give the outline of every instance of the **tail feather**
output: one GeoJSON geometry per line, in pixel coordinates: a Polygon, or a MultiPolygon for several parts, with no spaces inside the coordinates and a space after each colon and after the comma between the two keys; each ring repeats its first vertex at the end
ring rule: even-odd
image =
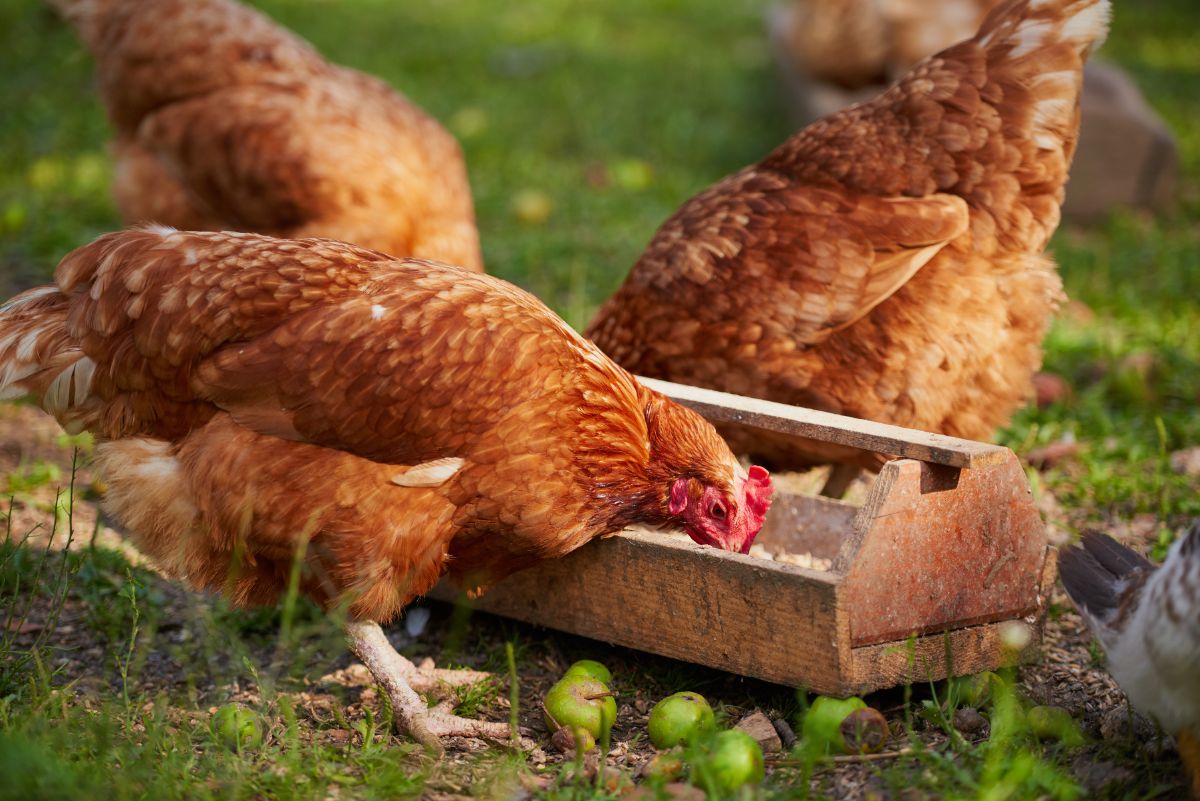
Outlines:
{"type": "Polygon", "coordinates": [[[1011,0],[996,7],[983,23],[976,40],[987,49],[990,64],[1003,64],[1000,72],[1007,73],[1030,92],[1033,98],[1031,139],[1040,147],[1051,151],[1062,147],[1071,155],[1075,146],[1078,107],[1082,89],[1081,65],[1107,36],[1111,11],[1110,0],[1011,0]]]}
{"type": "Polygon", "coordinates": [[[985,47],[992,49],[1007,46],[1006,57],[1016,59],[1033,52],[1040,48],[1061,43],[1072,45],[1081,58],[1086,59],[1104,40],[1107,35],[1111,16],[1110,0],[1010,0],[995,7],[981,25],[977,38],[985,47]]]}
{"type": "Polygon", "coordinates": [[[79,429],[81,422],[76,411],[90,390],[96,365],[81,352],[67,330],[68,298],[53,286],[43,286],[21,293],[0,307],[0,399],[31,397],[70,430],[79,429]]]}
{"type": "Polygon", "coordinates": [[[1060,576],[1065,590],[1080,611],[1096,623],[1106,623],[1119,611],[1130,587],[1137,584],[1154,569],[1152,564],[1139,554],[1108,536],[1096,533],[1089,533],[1084,535],[1079,545],[1067,547],[1060,552],[1058,563],[1060,576]]]}

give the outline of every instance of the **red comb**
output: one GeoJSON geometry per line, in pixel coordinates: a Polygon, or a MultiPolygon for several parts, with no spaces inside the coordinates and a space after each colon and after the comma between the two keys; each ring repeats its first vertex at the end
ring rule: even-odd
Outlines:
{"type": "Polygon", "coordinates": [[[770,505],[770,500],[774,489],[767,470],[757,465],[751,467],[748,472],[748,477],[745,488],[747,506],[749,510],[761,517],[765,515],[770,505]]]}

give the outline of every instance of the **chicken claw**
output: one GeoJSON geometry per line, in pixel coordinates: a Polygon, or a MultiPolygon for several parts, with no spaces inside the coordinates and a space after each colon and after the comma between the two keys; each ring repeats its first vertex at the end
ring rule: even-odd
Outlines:
{"type": "MultiPolygon", "coordinates": [[[[439,738],[447,736],[481,737],[498,740],[508,740],[511,734],[509,724],[473,720],[449,714],[448,705],[443,703],[431,709],[415,691],[414,686],[436,686],[437,682],[446,682],[442,675],[458,673],[454,671],[428,669],[424,672],[394,650],[378,624],[372,621],[348,622],[345,627],[348,643],[390,698],[398,727],[423,745],[440,753],[443,749],[439,738]]],[[[458,681],[459,684],[470,683],[486,675],[473,671],[462,671],[472,676],[469,681],[458,681]]]]}
{"type": "Polygon", "coordinates": [[[436,692],[442,689],[472,685],[491,678],[492,674],[486,672],[467,669],[437,669],[432,659],[426,658],[418,665],[414,666],[408,663],[412,670],[407,676],[410,687],[419,692],[436,692]]]}

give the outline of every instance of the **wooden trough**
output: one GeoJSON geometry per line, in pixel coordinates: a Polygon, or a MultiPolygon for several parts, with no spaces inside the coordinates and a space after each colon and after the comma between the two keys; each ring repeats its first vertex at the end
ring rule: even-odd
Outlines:
{"type": "MultiPolygon", "coordinates": [[[[590,544],[563,558],[512,576],[472,603],[476,608],[515,619],[778,683],[840,696],[985,670],[1034,655],[1055,563],[1025,475],[1015,455],[1006,448],[644,378],[643,383],[692,408],[713,422],[734,423],[891,455],[861,505],[778,491],[759,540],[767,549],[833,560],[826,571],[703,547],[676,533],[629,531],[590,544]],[[1015,624],[1030,634],[1025,648],[1016,653],[1001,642],[1005,628],[1015,624]]],[[[466,600],[445,581],[431,595],[444,601],[466,600]]]]}

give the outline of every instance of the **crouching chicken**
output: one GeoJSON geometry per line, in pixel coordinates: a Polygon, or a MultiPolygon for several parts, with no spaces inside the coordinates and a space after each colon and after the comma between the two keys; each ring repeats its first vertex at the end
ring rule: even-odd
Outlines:
{"type": "Polygon", "coordinates": [[[641,385],[530,295],[500,280],[431,262],[402,259],[332,240],[285,240],[239,233],[188,233],[154,227],[108,234],[66,256],[52,285],[29,290],[0,307],[0,397],[30,396],[69,430],[95,433],[97,460],[107,482],[106,511],[165,572],[244,604],[271,604],[285,588],[295,559],[302,565],[300,590],[327,609],[345,609],[347,640],[390,697],[400,727],[427,745],[446,735],[506,737],[508,725],[469,720],[427,707],[416,691],[480,675],[418,669],[391,648],[380,627],[447,573],[476,593],[512,571],[558,556],[631,524],[683,528],[696,542],[746,553],[763,522],[772,489],[766,470],[742,467],[710,425],[699,416],[641,385]]]}

